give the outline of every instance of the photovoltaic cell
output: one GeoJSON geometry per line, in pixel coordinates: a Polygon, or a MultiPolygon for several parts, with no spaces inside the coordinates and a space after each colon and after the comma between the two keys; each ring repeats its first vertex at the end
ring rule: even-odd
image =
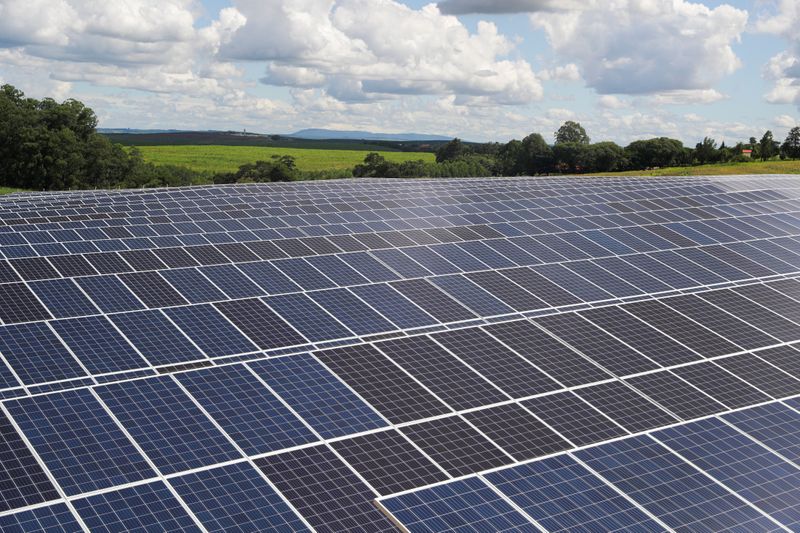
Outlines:
{"type": "Polygon", "coordinates": [[[619,437],[625,435],[626,431],[602,413],[585,402],[570,391],[540,397],[527,400],[522,404],[541,419],[577,446],[582,446],[619,437]]]}
{"type": "Polygon", "coordinates": [[[84,290],[101,311],[109,313],[138,310],[146,308],[141,302],[119,279],[114,276],[95,276],[75,279],[76,283],[84,290]]]}
{"type": "Polygon", "coordinates": [[[609,443],[576,452],[576,456],[628,495],[635,501],[673,529],[699,531],[719,531],[735,526],[750,530],[775,530],[775,524],[732,494],[647,436],[640,436],[609,443]]]}
{"type": "Polygon", "coordinates": [[[788,406],[778,402],[768,404],[762,405],[722,415],[722,419],[735,426],[772,450],[800,466],[800,412],[788,406]]]}
{"type": "Polygon", "coordinates": [[[634,386],[640,391],[660,404],[682,419],[687,420],[725,411],[726,407],[684,381],[674,374],[668,371],[663,371],[629,378],[625,381],[634,386]]]}
{"type": "Polygon", "coordinates": [[[391,286],[412,301],[429,314],[441,322],[456,322],[477,318],[474,314],[440,291],[425,280],[420,279],[392,283],[391,286]]]}
{"type": "Polygon", "coordinates": [[[324,438],[332,438],[374,429],[387,425],[383,419],[340,381],[309,354],[263,360],[249,363],[250,367],[312,427],[324,438]]]}
{"type": "Polygon", "coordinates": [[[244,531],[309,531],[293,510],[286,503],[252,465],[246,462],[239,462],[229,465],[172,478],[168,481],[206,529],[211,532],[244,531]]]}
{"type": "Polygon", "coordinates": [[[60,498],[59,494],[23,440],[4,413],[0,412],[0,469],[0,512],[28,506],[60,498]]]}
{"type": "Polygon", "coordinates": [[[406,528],[413,533],[421,532],[430,533],[457,531],[466,533],[488,531],[531,533],[539,531],[530,521],[478,478],[472,477],[419,491],[382,500],[381,504],[406,528]]]}
{"type": "Polygon", "coordinates": [[[678,419],[621,382],[613,381],[584,388],[574,391],[582,398],[629,431],[634,433],[678,422],[678,419]]]}
{"type": "MultiPolygon", "coordinates": [[[[8,363],[25,384],[42,383],[85,376],[85,371],[44,322],[17,324],[0,328],[0,351],[8,363]]],[[[5,375],[6,385],[14,385],[10,375],[5,375]]]]}
{"type": "Polygon", "coordinates": [[[181,504],[162,481],[140,485],[75,500],[73,504],[86,525],[90,530],[110,533],[118,531],[152,531],[156,530],[168,532],[200,532],[201,530],[181,504]]]}
{"type": "Polygon", "coordinates": [[[366,335],[396,330],[395,326],[351,293],[346,289],[325,290],[308,293],[314,301],[325,309],[358,335],[366,335]]]}
{"type": "Polygon", "coordinates": [[[608,306],[580,312],[581,316],[618,338],[623,339],[626,343],[662,366],[671,366],[699,360],[700,356],[688,348],[616,306],[608,306]]]}
{"type": "Polygon", "coordinates": [[[273,312],[262,302],[256,299],[250,299],[216,303],[216,307],[236,326],[262,349],[266,349],[305,344],[306,340],[283,320],[273,312]]]}
{"type": "Polygon", "coordinates": [[[9,283],[0,285],[0,320],[7,324],[49,319],[51,317],[47,310],[42,304],[34,295],[28,287],[21,283],[9,283]]]}
{"type": "Polygon", "coordinates": [[[469,328],[433,334],[432,338],[511,396],[517,398],[530,396],[560,389],[560,385],[536,368],[529,362],[513,352],[484,331],[478,328],[469,328]]]}
{"type": "Polygon", "coordinates": [[[769,401],[771,398],[744,381],[715,364],[711,362],[705,362],[675,369],[671,372],[683,379],[730,408],[739,408],[758,403],[769,401]]]}
{"type": "Polygon", "coordinates": [[[96,389],[100,397],[156,466],[165,474],[170,474],[239,458],[239,454],[234,447],[169,376],[105,385],[96,389]]]}
{"type": "Polygon", "coordinates": [[[538,318],[534,321],[568,344],[618,376],[629,375],[656,369],[658,365],[586,320],[575,314],[561,314],[538,318]]]}
{"type": "Polygon", "coordinates": [[[435,319],[415,304],[388,285],[382,284],[374,284],[354,287],[350,290],[372,307],[392,321],[396,325],[401,328],[414,328],[428,326],[438,323],[435,319]]]}
{"type": "Polygon", "coordinates": [[[780,398],[800,394],[800,381],[792,376],[773,366],[753,354],[742,354],[718,360],[718,364],[762,391],[776,398],[780,398]]]}
{"type": "Polygon", "coordinates": [[[11,533],[45,533],[56,531],[63,533],[78,533],[84,531],[65,503],[59,503],[49,506],[41,507],[6,515],[0,516],[0,530],[11,533]]]}
{"type": "Polygon", "coordinates": [[[254,352],[259,349],[243,335],[211,305],[196,305],[184,307],[177,307],[164,310],[165,314],[204,352],[210,357],[217,357],[254,352]]]}
{"type": "Polygon", "coordinates": [[[397,339],[377,343],[376,347],[398,364],[449,405],[457,410],[470,408],[499,402],[509,399],[506,395],[443,349],[431,339],[425,336],[397,339]]]}
{"type": "Polygon", "coordinates": [[[72,391],[38,396],[9,401],[5,404],[10,413],[65,493],[69,496],[142,480],[157,475],[95,398],[86,388],[72,391]]]}
{"type": "Polygon", "coordinates": [[[655,433],[654,437],[742,497],[792,530],[796,530],[800,521],[800,469],[785,460],[718,419],[711,418],[681,426],[666,429],[655,433]]]}
{"type": "Polygon", "coordinates": [[[549,531],[664,531],[661,526],[641,510],[611,488],[602,480],[569,456],[562,455],[490,473],[485,476],[488,481],[549,531]]]}
{"type": "Polygon", "coordinates": [[[318,352],[315,355],[345,382],[379,412],[392,422],[401,423],[435,416],[450,412],[449,408],[371,345],[361,345],[318,352]]]}
{"type": "Polygon", "coordinates": [[[323,533],[334,533],[343,531],[366,532],[393,532],[397,529],[374,505],[375,494],[326,446],[322,445],[256,459],[255,463],[314,528],[323,533]]]}
{"type": "Polygon", "coordinates": [[[543,371],[567,387],[575,386],[610,379],[612,375],[553,337],[529,321],[525,320],[487,326],[485,330],[527,359],[543,371]]]}
{"type": "Polygon", "coordinates": [[[315,438],[312,432],[274,395],[243,365],[229,365],[224,367],[211,368],[178,374],[177,379],[209,414],[237,444],[249,455],[255,455],[312,442],[315,438]]]}
{"type": "Polygon", "coordinates": [[[420,487],[448,479],[447,475],[397,431],[391,430],[359,436],[334,442],[332,446],[367,482],[381,494],[390,494],[420,487]]]}
{"type": "Polygon", "coordinates": [[[142,358],[105,317],[99,316],[86,317],[54,321],[50,323],[53,328],[66,345],[88,370],[91,374],[100,374],[123,371],[147,367],[148,363],[142,358]]]}
{"type": "Polygon", "coordinates": [[[159,310],[149,310],[110,316],[115,325],[136,348],[154,365],[174,364],[206,358],[159,310]]]}
{"type": "Polygon", "coordinates": [[[54,317],[58,318],[73,317],[97,314],[98,310],[71,280],[65,279],[58,279],[54,280],[46,280],[30,283],[30,287],[49,310],[54,317]]]}

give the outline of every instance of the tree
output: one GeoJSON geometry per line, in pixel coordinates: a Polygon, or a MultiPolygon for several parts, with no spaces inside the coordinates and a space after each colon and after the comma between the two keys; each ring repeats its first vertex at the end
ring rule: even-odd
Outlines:
{"type": "Polygon", "coordinates": [[[768,130],[763,136],[759,144],[760,154],[762,161],[768,160],[778,154],[778,150],[775,143],[772,132],[768,130]]]}
{"type": "Polygon", "coordinates": [[[555,143],[558,144],[568,143],[589,144],[590,140],[585,130],[579,123],[572,121],[566,121],[555,134],[555,143]]]}
{"type": "Polygon", "coordinates": [[[553,151],[542,136],[536,132],[525,137],[522,141],[522,151],[520,155],[524,159],[521,163],[529,174],[534,175],[548,173],[552,170],[553,164],[553,151]]]}
{"type": "Polygon", "coordinates": [[[684,164],[686,157],[686,152],[681,141],[664,137],[651,139],[635,141],[628,145],[625,149],[626,154],[630,162],[631,168],[637,170],[641,170],[649,168],[670,166],[684,164]]]}
{"type": "Polygon", "coordinates": [[[718,157],[719,155],[715,140],[706,136],[704,140],[696,145],[694,155],[696,160],[701,164],[705,164],[718,161],[718,157]]]}
{"type": "Polygon", "coordinates": [[[800,127],[796,126],[790,130],[781,148],[781,152],[784,157],[791,159],[796,159],[800,158],[800,127]]]}
{"type": "Polygon", "coordinates": [[[436,152],[436,160],[438,163],[455,160],[468,153],[468,149],[460,139],[456,138],[441,146],[436,152]]]}

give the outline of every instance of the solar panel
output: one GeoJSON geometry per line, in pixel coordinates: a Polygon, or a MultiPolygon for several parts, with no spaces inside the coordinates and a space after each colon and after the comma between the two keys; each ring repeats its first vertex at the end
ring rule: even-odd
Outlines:
{"type": "Polygon", "coordinates": [[[227,441],[208,418],[169,376],[165,376],[108,385],[98,388],[97,393],[106,405],[162,473],[169,474],[233,460],[241,457],[233,445],[227,441]]]}
{"type": "Polygon", "coordinates": [[[380,503],[409,531],[421,531],[434,532],[457,531],[470,532],[493,531],[531,533],[539,530],[526,517],[505,500],[499,496],[483,482],[475,478],[466,479],[409,494],[383,500],[380,503]]]}
{"type": "Polygon", "coordinates": [[[75,500],[72,504],[88,528],[93,531],[111,532],[116,531],[143,531],[157,529],[163,531],[198,532],[202,531],[181,504],[164,483],[159,481],[154,483],[139,485],[75,500]]]}
{"type": "Polygon", "coordinates": [[[567,455],[547,459],[487,474],[486,479],[549,531],[656,531],[664,529],[640,509],[616,492],[590,471],[567,455]]]}
{"type": "Polygon", "coordinates": [[[800,402],[800,187],[789,178],[744,176],[721,179],[696,177],[383,180],[368,179],[141,190],[13,194],[0,200],[0,530],[247,530],[390,531],[402,526],[412,531],[747,529],[797,528],[800,402]]]}

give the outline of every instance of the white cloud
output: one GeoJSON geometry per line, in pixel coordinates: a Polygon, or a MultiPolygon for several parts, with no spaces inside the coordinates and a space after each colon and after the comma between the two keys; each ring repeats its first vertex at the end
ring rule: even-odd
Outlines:
{"type": "Polygon", "coordinates": [[[764,96],[768,102],[778,104],[797,104],[800,108],[800,4],[795,0],[781,0],[777,5],[777,10],[759,18],[755,26],[757,31],[774,34],[782,37],[788,41],[789,45],[788,49],[777,54],[771,58],[765,67],[764,72],[765,77],[774,81],[774,87],[764,96]]]}
{"type": "Polygon", "coordinates": [[[652,99],[656,104],[677,105],[710,104],[727,98],[727,96],[714,89],[699,89],[697,90],[678,90],[662,92],[654,95],[652,99]]]}
{"type": "Polygon", "coordinates": [[[529,15],[534,27],[543,29],[555,52],[565,59],[577,63],[587,84],[602,94],[641,94],[680,90],[708,89],[741,65],[731,46],[737,42],[745,28],[748,16],[746,12],[724,4],[712,9],[702,4],[681,0],[610,0],[602,2],[589,0],[581,8],[562,12],[539,12],[529,15]]]}
{"type": "Polygon", "coordinates": [[[780,115],[774,118],[774,122],[778,127],[784,128],[788,130],[800,125],[800,120],[797,119],[789,115],[780,115]]]}
{"type": "Polygon", "coordinates": [[[563,10],[580,7],[583,3],[579,0],[446,0],[438,4],[439,8],[443,13],[456,15],[471,14],[487,14],[516,13],[563,10]]]}
{"type": "Polygon", "coordinates": [[[620,109],[628,107],[628,103],[613,95],[601,95],[598,99],[598,105],[603,108],[608,109],[620,109]]]}
{"type": "Polygon", "coordinates": [[[260,0],[236,0],[235,6],[248,21],[220,51],[228,59],[269,61],[263,82],[278,85],[294,84],[306,87],[324,87],[329,94],[346,101],[357,101],[411,94],[447,95],[452,94],[487,99],[498,104],[520,104],[540,99],[543,93],[540,81],[526,60],[506,58],[515,46],[492,23],[481,21],[473,34],[455,17],[442,15],[434,4],[416,10],[394,0],[284,0],[280,2],[264,2],[260,0]]]}
{"type": "Polygon", "coordinates": [[[577,81],[581,79],[580,72],[578,66],[573,63],[570,63],[565,65],[556,67],[536,73],[539,78],[544,81],[554,80],[559,81],[577,81]]]}

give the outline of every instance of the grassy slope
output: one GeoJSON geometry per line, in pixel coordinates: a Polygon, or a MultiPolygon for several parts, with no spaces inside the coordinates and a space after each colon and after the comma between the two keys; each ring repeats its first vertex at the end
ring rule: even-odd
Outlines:
{"type": "Polygon", "coordinates": [[[4,194],[8,194],[16,192],[22,192],[25,190],[21,189],[17,189],[4,187],[0,187],[0,195],[4,194]]]}
{"type": "Polygon", "coordinates": [[[619,176],[681,176],[704,175],[733,175],[756,174],[800,174],[800,160],[788,161],[777,161],[717,164],[688,167],[680,167],[664,168],[646,171],[633,171],[614,173],[605,173],[598,175],[619,176]]]}
{"type": "MultiPolygon", "coordinates": [[[[222,172],[235,171],[241,165],[259,160],[268,160],[273,155],[289,155],[295,157],[299,169],[308,171],[343,169],[351,168],[363,161],[369,151],[278,148],[243,146],[138,146],[146,161],[156,164],[171,164],[185,166],[199,171],[222,172]]],[[[434,154],[417,152],[380,152],[387,160],[397,162],[420,159],[431,162],[435,160],[434,154]]]]}

